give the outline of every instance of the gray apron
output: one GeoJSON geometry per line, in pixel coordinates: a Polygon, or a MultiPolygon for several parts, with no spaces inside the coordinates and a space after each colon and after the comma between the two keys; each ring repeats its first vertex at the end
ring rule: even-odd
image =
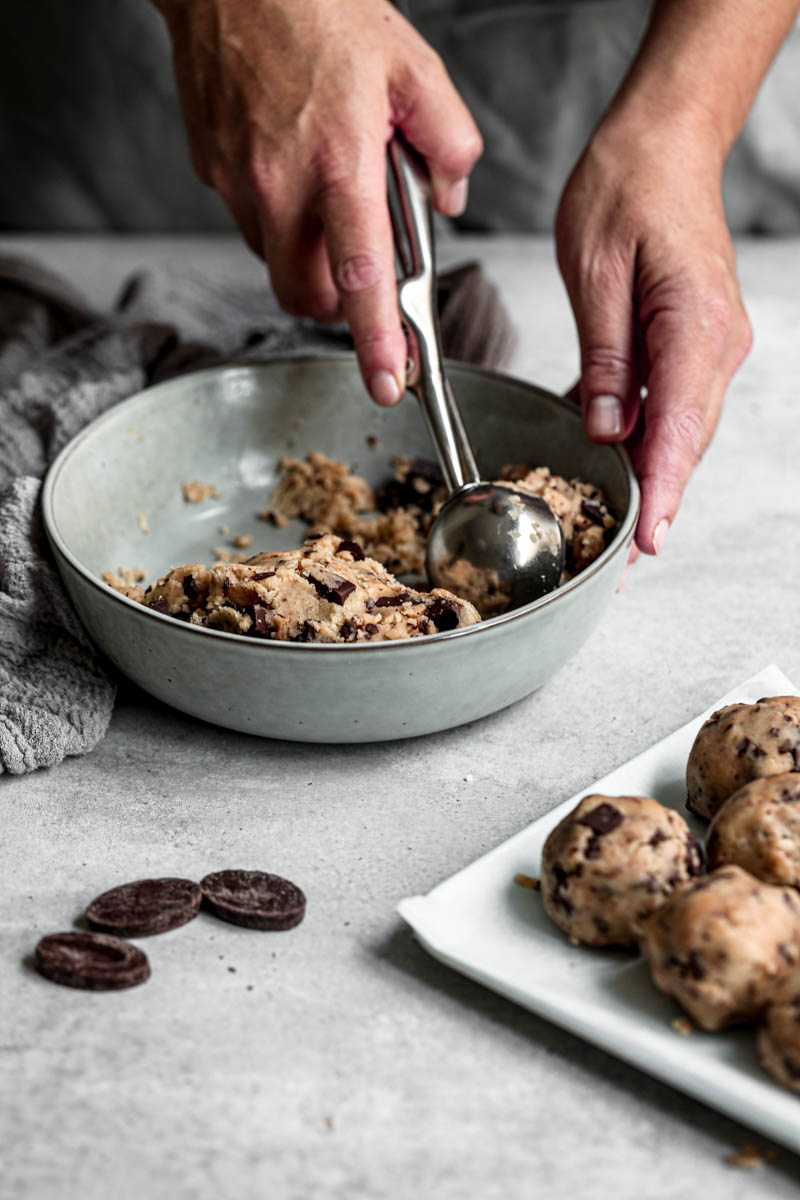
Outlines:
{"type": "MultiPolygon", "coordinates": [[[[196,230],[232,228],[231,219],[219,198],[196,180],[190,166],[163,20],[144,0],[28,0],[5,6],[0,25],[0,151],[3,183],[0,193],[0,228],[22,230],[196,230]]],[[[649,0],[522,0],[518,3],[493,3],[489,0],[408,0],[411,18],[441,55],[483,133],[486,151],[473,176],[464,227],[483,230],[548,231],[567,175],[627,69],[646,24],[649,0]]],[[[770,72],[726,168],[725,197],[730,223],[736,231],[800,232],[800,29],[795,28],[770,72]]]]}

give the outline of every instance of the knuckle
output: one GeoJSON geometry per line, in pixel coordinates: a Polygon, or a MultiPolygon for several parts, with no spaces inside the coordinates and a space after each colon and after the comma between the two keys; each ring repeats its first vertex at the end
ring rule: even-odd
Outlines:
{"type": "Polygon", "coordinates": [[[379,283],[381,276],[380,266],[376,255],[368,251],[347,256],[335,265],[335,281],[338,288],[343,295],[354,295],[369,289],[379,283]]]}
{"type": "Polygon", "coordinates": [[[592,391],[614,390],[616,386],[626,386],[633,370],[633,364],[629,355],[613,346],[598,343],[587,345],[582,356],[582,378],[585,385],[592,391]]]}
{"type": "MultiPolygon", "coordinates": [[[[687,406],[670,410],[653,419],[651,429],[652,440],[661,444],[670,452],[678,454],[682,459],[687,459],[695,466],[700,459],[707,444],[706,420],[703,413],[695,407],[687,406]]],[[[669,460],[664,461],[665,474],[669,474],[669,460]]]]}

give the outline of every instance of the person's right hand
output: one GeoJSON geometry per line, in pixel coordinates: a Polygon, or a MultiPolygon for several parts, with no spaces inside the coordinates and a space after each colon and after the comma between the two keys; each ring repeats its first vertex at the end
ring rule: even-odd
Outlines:
{"type": "Polygon", "coordinates": [[[388,405],[400,398],[405,385],[406,344],[398,316],[392,235],[386,199],[385,150],[394,130],[399,129],[428,162],[436,208],[445,215],[458,215],[465,206],[468,174],[482,150],[481,136],[436,54],[387,0],[153,0],[167,19],[194,166],[201,178],[220,192],[252,250],[266,261],[277,298],[287,312],[329,321],[343,313],[350,325],[364,380],[375,402],[388,405]]]}

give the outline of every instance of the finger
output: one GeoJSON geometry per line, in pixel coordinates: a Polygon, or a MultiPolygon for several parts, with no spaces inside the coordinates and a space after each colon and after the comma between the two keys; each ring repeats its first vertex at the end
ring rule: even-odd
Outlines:
{"type": "Polygon", "coordinates": [[[581,352],[581,372],[579,392],[586,430],[592,439],[601,442],[621,441],[631,433],[639,412],[639,379],[636,364],[633,258],[598,255],[587,264],[573,269],[567,268],[564,274],[575,317],[581,352]]]}
{"type": "Polygon", "coordinates": [[[395,277],[393,240],[386,197],[385,152],[382,144],[362,170],[347,179],[328,184],[320,193],[319,214],[324,230],[331,275],[351,330],[363,378],[374,401],[384,406],[398,401],[405,387],[406,341],[400,324],[395,277]]]}
{"type": "Polygon", "coordinates": [[[290,202],[273,211],[271,219],[261,210],[261,233],[265,257],[276,296],[283,309],[292,315],[311,317],[322,322],[337,320],[341,315],[340,297],[332,278],[322,224],[319,220],[303,211],[300,203],[290,202]]]}
{"type": "Polygon", "coordinates": [[[456,90],[441,60],[428,46],[424,52],[401,64],[397,72],[398,82],[395,88],[393,122],[426,160],[431,178],[434,207],[445,215],[454,217],[463,213],[467,202],[469,173],[484,149],[481,135],[465,104],[456,90]]]}
{"type": "Polygon", "coordinates": [[[648,383],[644,431],[638,456],[642,504],[636,532],[636,544],[644,553],[655,554],[659,552],[676,513],[685,488],[710,439],[718,418],[725,389],[730,375],[722,362],[727,331],[721,335],[708,327],[701,312],[686,308],[660,313],[653,320],[648,335],[651,366],[648,383]]]}

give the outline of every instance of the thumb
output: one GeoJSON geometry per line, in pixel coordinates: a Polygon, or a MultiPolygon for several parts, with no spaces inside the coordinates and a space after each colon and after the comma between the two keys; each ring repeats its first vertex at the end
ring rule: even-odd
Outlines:
{"type": "Polygon", "coordinates": [[[574,274],[565,274],[565,281],[575,317],[581,352],[581,373],[578,389],[586,430],[593,440],[604,442],[621,441],[630,434],[636,422],[639,408],[638,375],[636,368],[634,323],[635,319],[633,269],[628,270],[621,264],[613,267],[596,258],[587,266],[579,267],[574,274]]]}

